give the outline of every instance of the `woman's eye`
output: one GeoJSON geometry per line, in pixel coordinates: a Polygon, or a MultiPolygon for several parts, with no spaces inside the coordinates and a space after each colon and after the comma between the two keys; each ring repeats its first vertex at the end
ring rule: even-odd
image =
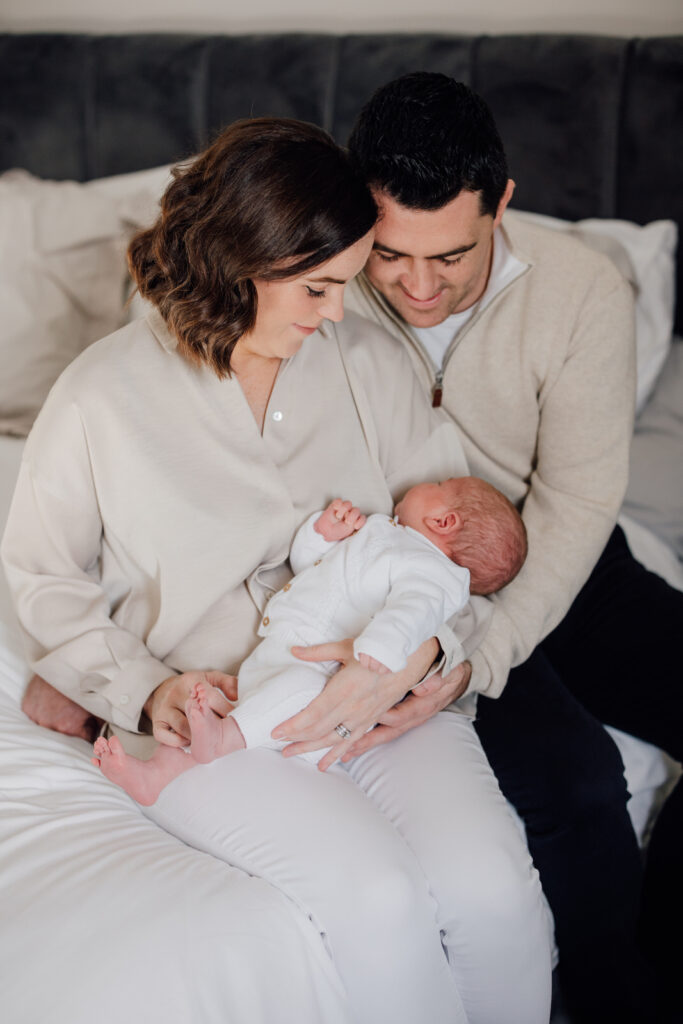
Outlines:
{"type": "Polygon", "coordinates": [[[325,290],[317,291],[306,285],[306,289],[309,296],[317,298],[321,298],[324,297],[326,293],[325,290]]]}

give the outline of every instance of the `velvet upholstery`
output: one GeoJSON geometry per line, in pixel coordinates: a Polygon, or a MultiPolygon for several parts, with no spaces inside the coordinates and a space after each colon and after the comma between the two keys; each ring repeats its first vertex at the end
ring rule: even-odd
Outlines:
{"type": "Polygon", "coordinates": [[[111,36],[93,38],[90,49],[90,115],[87,178],[100,177],[163,164],[180,158],[202,146],[206,135],[207,42],[191,37],[155,35],[122,38],[111,36]]]}
{"type": "MultiPolygon", "coordinates": [[[[339,141],[345,141],[357,111],[377,85],[409,70],[439,70],[469,83],[486,98],[495,113],[508,153],[512,175],[518,183],[514,206],[567,219],[618,217],[642,223],[664,217],[675,219],[683,232],[683,36],[631,40],[601,36],[563,35],[470,36],[422,34],[336,35],[290,34],[223,36],[156,34],[97,36],[61,34],[0,34],[0,170],[20,166],[44,177],[83,180],[164,164],[189,155],[235,117],[270,114],[298,117],[325,125],[339,141]]],[[[683,255],[678,251],[679,295],[683,294],[683,255]]],[[[676,330],[683,334],[683,309],[679,301],[676,330]]]]}
{"type": "Polygon", "coordinates": [[[431,35],[365,35],[342,38],[340,46],[337,85],[335,90],[333,118],[329,128],[339,141],[346,141],[359,110],[379,86],[403,74],[413,71],[428,71],[444,73],[470,84],[472,52],[475,42],[474,38],[431,35]]]}
{"type": "Polygon", "coordinates": [[[513,205],[570,220],[582,219],[590,209],[592,216],[614,217],[615,213],[614,195],[619,108],[626,55],[622,40],[573,36],[510,36],[483,39],[477,49],[473,86],[490,104],[506,147],[511,176],[518,182],[513,205]]]}
{"type": "Polygon", "coordinates": [[[328,126],[327,108],[331,93],[331,76],[335,61],[336,41],[332,36],[281,35],[221,37],[210,44],[210,92],[208,98],[208,130],[213,134],[226,124],[240,117],[271,115],[297,118],[328,126]]]}
{"type": "Polygon", "coordinates": [[[620,136],[619,174],[616,215],[642,224],[659,218],[672,218],[678,222],[677,294],[676,331],[683,336],[683,37],[665,38],[635,41],[631,55],[630,70],[625,83],[622,128],[620,136]]]}

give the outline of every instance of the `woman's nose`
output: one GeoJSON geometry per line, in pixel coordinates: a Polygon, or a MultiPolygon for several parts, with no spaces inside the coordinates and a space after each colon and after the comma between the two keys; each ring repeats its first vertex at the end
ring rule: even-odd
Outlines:
{"type": "Polygon", "coordinates": [[[319,312],[325,318],[337,322],[342,320],[344,315],[343,300],[343,292],[335,295],[328,295],[322,304],[319,308],[319,312]]]}

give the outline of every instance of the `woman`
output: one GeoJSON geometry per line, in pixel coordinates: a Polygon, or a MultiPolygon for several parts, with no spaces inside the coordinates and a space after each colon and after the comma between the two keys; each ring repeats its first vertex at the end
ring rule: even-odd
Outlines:
{"type": "MultiPolygon", "coordinates": [[[[453,427],[423,405],[405,354],[386,334],[354,317],[341,325],[343,287],[369,256],[377,209],[341,150],[319,128],[290,121],[263,119],[233,124],[194,162],[177,170],[156,224],[134,240],[130,252],[131,272],[154,312],[87,350],[62,376],[41,414],[28,444],[2,552],[35,670],[130,742],[150,722],[159,741],[182,746],[188,734],[182,708],[199,671],[211,666],[210,680],[231,692],[228,679],[256,643],[256,629],[267,598],[288,580],[288,546],[298,524],[340,492],[367,510],[388,512],[410,484],[467,471],[453,427]]],[[[313,919],[345,984],[354,1021],[505,1023],[547,1021],[549,1001],[549,935],[538,880],[466,716],[445,712],[411,734],[324,774],[295,757],[287,763],[273,751],[249,750],[187,772],[168,787],[147,814],[186,842],[269,880],[313,919]],[[474,868],[487,878],[485,901],[471,891],[474,868]]],[[[403,673],[381,678],[351,663],[334,677],[338,689],[351,695],[359,716],[349,723],[349,744],[421,679],[436,654],[433,641],[416,652],[403,673]]],[[[217,686],[212,697],[218,715],[230,706],[217,686]]],[[[330,725],[325,745],[337,742],[341,713],[330,725]]]]}

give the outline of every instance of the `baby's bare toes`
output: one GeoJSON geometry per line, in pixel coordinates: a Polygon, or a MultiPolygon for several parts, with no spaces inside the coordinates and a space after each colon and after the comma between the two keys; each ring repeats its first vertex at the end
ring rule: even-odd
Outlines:
{"type": "Polygon", "coordinates": [[[120,740],[116,736],[112,736],[109,740],[109,752],[113,755],[118,758],[125,756],[125,752],[120,740]]]}

